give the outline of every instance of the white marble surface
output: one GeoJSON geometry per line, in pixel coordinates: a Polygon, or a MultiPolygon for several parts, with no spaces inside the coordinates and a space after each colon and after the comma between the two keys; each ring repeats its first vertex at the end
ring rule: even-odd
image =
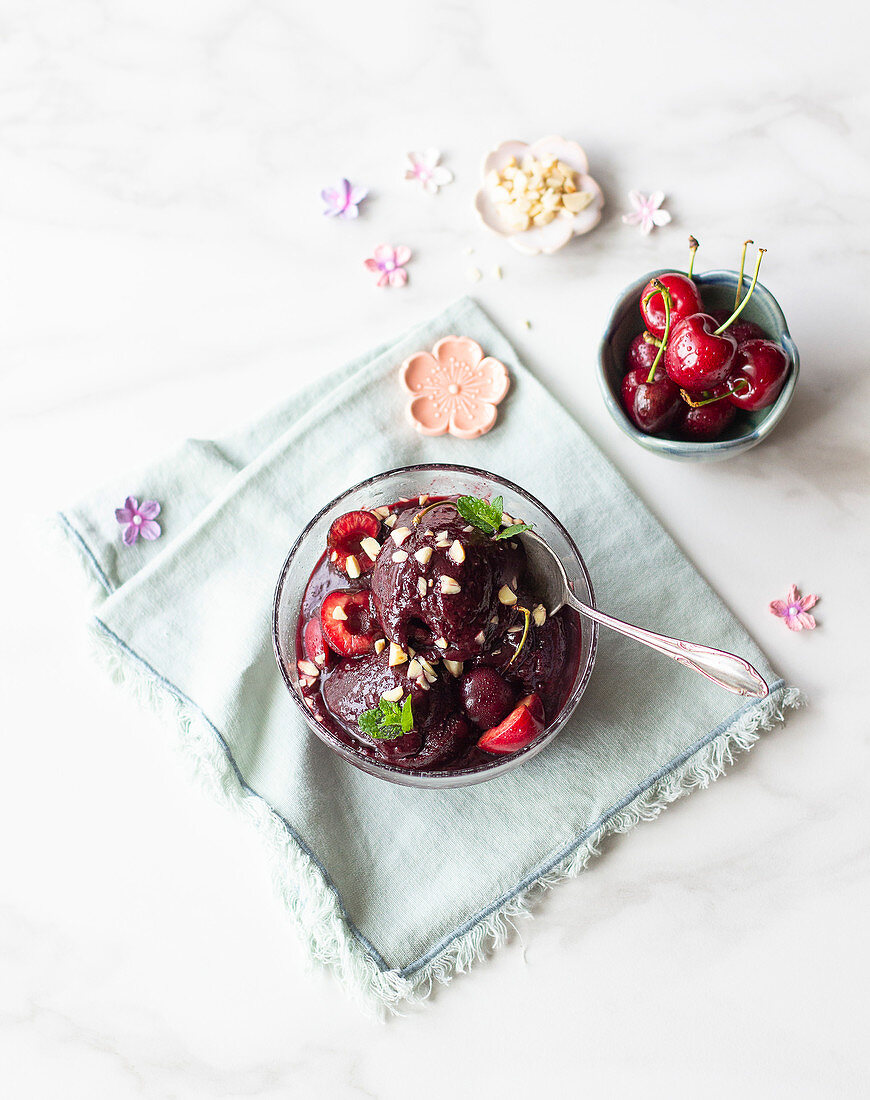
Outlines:
{"type": "Polygon", "coordinates": [[[3,772],[0,806],[0,1077],[9,1098],[513,1096],[859,1096],[867,1084],[868,733],[865,622],[870,462],[867,426],[868,87],[859,13],[852,3],[757,4],[631,3],[616,5],[283,3],[250,1],[2,0],[0,4],[0,402],[3,772]],[[107,683],[84,652],[76,569],[48,549],[42,517],[93,483],[191,434],[213,434],[470,289],[621,470],[811,704],[718,783],[612,845],[587,875],[552,892],[501,953],[406,1017],[379,1024],[362,1018],[328,973],[309,972],[270,889],[256,841],[193,788],[158,725],[107,683]],[[638,452],[607,418],[594,383],[595,346],[612,297],[642,270],[682,262],[688,232],[702,239],[698,267],[732,266],[745,236],[769,248],[763,279],[783,304],[804,360],[796,404],[772,441],[719,466],[680,466],[638,452]],[[604,225],[554,258],[521,258],[477,227],[470,207],[482,153],[501,138],[551,132],[580,139],[609,198],[604,225]],[[618,222],[630,188],[664,188],[675,223],[647,240],[618,222]],[[440,145],[457,181],[432,200],[401,180],[405,150],[440,145]],[[815,634],[791,635],[765,609],[793,581],[822,595],[815,634]],[[343,173],[372,187],[358,224],[325,223],[317,190],[343,173]],[[378,292],[361,262],[382,239],[414,248],[407,289],[378,292]],[[465,277],[471,263],[486,275],[475,287],[465,277]]]}

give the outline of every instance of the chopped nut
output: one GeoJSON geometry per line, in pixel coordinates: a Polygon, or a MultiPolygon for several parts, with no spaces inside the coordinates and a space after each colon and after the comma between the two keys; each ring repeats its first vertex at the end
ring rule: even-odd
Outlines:
{"type": "Polygon", "coordinates": [[[317,678],[321,672],[313,662],[306,660],[299,660],[297,663],[298,670],[306,676],[317,678]]]}
{"type": "Polygon", "coordinates": [[[326,665],[326,652],[320,652],[315,655],[314,662],[317,665],[322,668],[326,665]]]}
{"type": "Polygon", "coordinates": [[[422,565],[426,565],[430,561],[432,554],[432,548],[428,546],[424,546],[417,550],[414,554],[415,559],[422,565]]]}
{"type": "Polygon", "coordinates": [[[443,574],[440,579],[440,590],[442,594],[458,594],[461,590],[461,585],[453,578],[443,574]]]}
{"type": "Polygon", "coordinates": [[[385,699],[392,702],[398,702],[398,700],[402,698],[403,692],[403,687],[400,685],[397,686],[384,692],[382,696],[385,699]]]}
{"type": "Polygon", "coordinates": [[[462,661],[457,661],[445,659],[444,664],[450,674],[457,678],[462,675],[464,665],[462,661]]]}
{"type": "Polygon", "coordinates": [[[418,660],[425,672],[433,676],[436,676],[435,670],[432,664],[425,658],[421,656],[418,660]]]}
{"type": "Polygon", "coordinates": [[[429,684],[436,682],[437,678],[437,674],[433,672],[424,671],[424,675],[425,683],[418,680],[419,686],[428,688],[429,684]]]}
{"type": "Polygon", "coordinates": [[[350,578],[355,579],[359,577],[361,572],[357,558],[353,555],[349,555],[347,558],[345,567],[347,574],[350,578]]]}
{"type": "Polygon", "coordinates": [[[374,643],[374,652],[378,655],[382,653],[386,646],[386,639],[382,638],[377,638],[374,643]]]}
{"type": "Polygon", "coordinates": [[[469,524],[470,525],[464,525],[462,529],[464,533],[470,533],[475,530],[474,526],[469,524]]]}
{"type": "Polygon", "coordinates": [[[590,192],[577,191],[576,192],[563,195],[562,200],[562,204],[565,209],[574,214],[578,213],[591,203],[593,197],[590,192]]]}
{"type": "Polygon", "coordinates": [[[404,663],[408,660],[408,654],[397,644],[390,641],[389,658],[388,663],[390,667],[395,667],[404,663]]]}
{"type": "Polygon", "coordinates": [[[300,676],[299,681],[300,685],[304,688],[310,688],[316,681],[316,677],[304,676],[300,676]]]}
{"type": "Polygon", "coordinates": [[[367,537],[361,540],[360,545],[370,559],[374,561],[377,557],[380,550],[380,545],[377,540],[372,537],[367,537]]]}
{"type": "Polygon", "coordinates": [[[331,617],[336,620],[342,621],[346,621],[348,617],[345,611],[340,605],[336,605],[332,610],[331,617]]]}
{"type": "Polygon", "coordinates": [[[467,278],[471,281],[477,282],[481,280],[482,274],[480,270],[476,267],[470,267],[467,271],[467,278]]]}
{"type": "Polygon", "coordinates": [[[418,497],[418,501],[419,505],[424,506],[429,500],[429,494],[423,494],[418,497]]]}
{"type": "Polygon", "coordinates": [[[410,529],[406,527],[400,527],[393,530],[390,536],[397,546],[401,546],[403,543],[412,533],[410,529]]]}
{"type": "Polygon", "coordinates": [[[424,537],[433,537],[433,531],[430,529],[426,529],[424,532],[424,537]]]}
{"type": "Polygon", "coordinates": [[[497,614],[494,614],[490,619],[490,623],[492,624],[496,624],[499,622],[499,618],[497,614]]]}
{"type": "Polygon", "coordinates": [[[503,605],[510,606],[516,603],[517,597],[514,591],[507,585],[503,585],[498,592],[498,599],[503,605]]]}
{"type": "Polygon", "coordinates": [[[454,563],[461,564],[465,559],[465,551],[462,543],[458,540],[454,540],[448,551],[448,555],[454,563]]]}
{"type": "Polygon", "coordinates": [[[380,506],[373,509],[373,513],[383,519],[390,515],[390,511],[389,507],[385,506],[380,506]]]}
{"type": "Polygon", "coordinates": [[[441,637],[435,639],[434,644],[437,648],[444,649],[448,648],[448,644],[445,638],[441,637]]]}
{"type": "Polygon", "coordinates": [[[408,557],[408,553],[402,550],[397,550],[391,555],[391,559],[393,562],[398,564],[407,561],[408,557]]]}
{"type": "Polygon", "coordinates": [[[534,624],[539,627],[543,626],[547,618],[547,612],[545,608],[542,604],[537,604],[532,613],[534,624]]]}
{"type": "Polygon", "coordinates": [[[502,512],[502,518],[501,523],[502,527],[509,527],[515,525],[515,520],[508,513],[502,512]]]}
{"type": "Polygon", "coordinates": [[[429,684],[425,676],[421,676],[415,681],[421,689],[426,691],[430,690],[429,684]]]}
{"type": "Polygon", "coordinates": [[[384,523],[389,527],[394,527],[397,521],[397,516],[394,514],[390,514],[385,518],[384,523]]]}
{"type": "Polygon", "coordinates": [[[484,631],[481,630],[475,637],[474,640],[478,645],[483,645],[485,642],[485,636],[484,631]]]}
{"type": "Polygon", "coordinates": [[[409,644],[407,651],[410,657],[412,658],[416,656],[416,650],[412,647],[409,644]]]}
{"type": "Polygon", "coordinates": [[[421,597],[425,597],[427,593],[427,588],[426,579],[420,576],[417,583],[418,591],[421,597]]]}
{"type": "Polygon", "coordinates": [[[438,532],[436,537],[438,541],[443,541],[447,540],[449,543],[449,534],[447,530],[443,530],[438,532]]]}
{"type": "Polygon", "coordinates": [[[502,279],[502,270],[500,266],[496,265],[493,269],[493,274],[496,279],[502,279]]]}
{"type": "Polygon", "coordinates": [[[338,560],[338,555],[337,551],[332,551],[330,555],[330,561],[334,562],[338,560]]]}
{"type": "Polygon", "coordinates": [[[408,665],[407,674],[410,679],[416,679],[423,674],[423,670],[418,660],[415,657],[408,665]]]}

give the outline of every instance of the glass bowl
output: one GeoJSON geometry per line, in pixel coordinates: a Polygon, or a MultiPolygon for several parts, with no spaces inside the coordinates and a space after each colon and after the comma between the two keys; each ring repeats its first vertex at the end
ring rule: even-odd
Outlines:
{"type": "MultiPolygon", "coordinates": [[[[643,289],[651,278],[663,275],[669,269],[661,269],[642,276],[623,291],[615,303],[599,348],[598,375],[601,392],[611,416],[624,433],[645,449],[676,460],[711,461],[731,457],[754,447],[769,435],[783,418],[793,397],[799,374],[799,356],[781,308],[772,294],[759,282],[740,318],[758,323],[769,338],[780,344],[789,358],[791,367],[782,390],[774,403],[766,408],[749,413],[742,412],[720,439],[708,442],[685,441],[649,435],[639,430],[625,413],[621,398],[621,385],[625,372],[624,363],[629,344],[644,328],[638,304],[643,289]]],[[[693,275],[702,294],[705,311],[733,307],[739,272],[722,269],[693,275]]],[[[747,291],[751,280],[747,274],[743,281],[743,295],[747,291]]]]}
{"type": "Polygon", "coordinates": [[[581,624],[581,642],[578,668],[564,707],[533,743],[511,756],[494,756],[492,762],[468,768],[411,771],[357,754],[313,718],[301,695],[297,665],[296,638],[303,595],[310,576],[325,549],[327,534],[334,518],[350,510],[369,509],[426,494],[433,496],[467,495],[491,498],[502,495],[506,512],[532,524],[560,558],[576,596],[594,608],[594,594],[589,574],[574,541],[556,517],[538,500],[514,483],[486,471],[459,465],[419,464],[388,471],[355,485],[326,505],[308,524],[286,558],[276,586],[272,620],[273,644],[278,665],[290,695],[314,735],[350,763],[364,771],[385,780],[414,787],[437,788],[465,786],[495,778],[531,759],[557,736],[577,706],[591,676],[597,646],[598,626],[584,619],[581,624]]]}

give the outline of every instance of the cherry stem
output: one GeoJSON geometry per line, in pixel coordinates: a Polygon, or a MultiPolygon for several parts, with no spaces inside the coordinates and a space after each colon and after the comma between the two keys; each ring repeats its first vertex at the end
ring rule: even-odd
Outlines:
{"type": "Polygon", "coordinates": [[[699,246],[699,242],[694,236],[689,235],[690,261],[687,274],[690,279],[692,278],[696,253],[699,246]]]}
{"type": "Polygon", "coordinates": [[[671,317],[671,297],[667,288],[659,280],[654,278],[652,284],[656,290],[646,297],[647,302],[657,292],[661,293],[665,307],[666,321],[664,333],[656,355],[647,378],[647,383],[653,383],[657,367],[666,347],[669,336],[671,317]]]}
{"type": "Polygon", "coordinates": [[[508,662],[508,667],[514,663],[523,647],[525,643],[529,630],[531,614],[528,609],[520,605],[516,605],[516,610],[522,612],[524,616],[524,626],[522,635],[512,657],[508,662]]]}
{"type": "Polygon", "coordinates": [[[750,239],[743,243],[739,273],[737,284],[734,307],[736,309],[739,304],[744,272],[746,254],[748,245],[755,243],[750,239]]]}
{"type": "Polygon", "coordinates": [[[714,331],[714,335],[719,335],[729,327],[737,318],[743,310],[748,302],[755,288],[763,256],[767,249],[758,249],[758,255],[752,281],[746,295],[728,319],[714,331]]]}
{"type": "Polygon", "coordinates": [[[413,518],[413,525],[418,526],[422,518],[429,512],[441,505],[452,505],[453,507],[457,507],[454,501],[448,500],[441,500],[428,505],[416,514],[413,518]]]}
{"type": "Polygon", "coordinates": [[[720,395],[699,400],[695,400],[685,389],[680,388],[680,394],[684,401],[693,408],[699,408],[716,402],[724,399],[732,395],[738,396],[744,387],[747,391],[750,387],[750,382],[744,378],[739,378],[734,383],[726,392],[720,395]],[[737,390],[735,386],[741,386],[741,390],[737,390]]]}

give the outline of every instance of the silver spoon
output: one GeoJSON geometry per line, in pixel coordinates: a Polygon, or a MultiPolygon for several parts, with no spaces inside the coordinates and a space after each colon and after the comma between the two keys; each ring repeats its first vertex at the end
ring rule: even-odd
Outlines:
{"type": "Polygon", "coordinates": [[[715,683],[736,694],[747,697],[762,698],[769,694],[768,684],[751,664],[739,656],[703,645],[672,638],[629,624],[583,604],[571,592],[564,567],[548,544],[532,531],[525,531],[521,536],[531,572],[536,581],[537,595],[551,616],[566,604],[582,615],[642,643],[699,673],[715,683]]]}

